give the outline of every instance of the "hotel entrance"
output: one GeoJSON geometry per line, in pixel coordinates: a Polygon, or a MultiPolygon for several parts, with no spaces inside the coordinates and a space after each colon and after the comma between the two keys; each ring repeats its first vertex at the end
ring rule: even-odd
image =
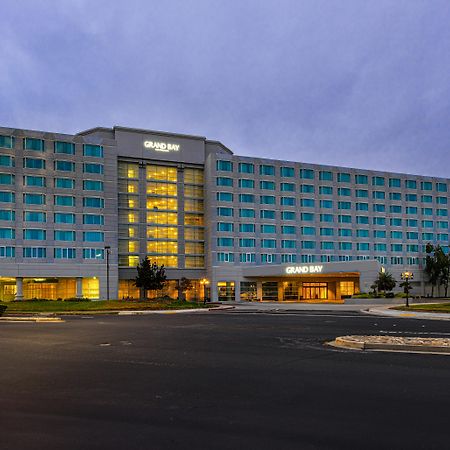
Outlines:
{"type": "Polygon", "coordinates": [[[328,300],[328,283],[324,282],[320,282],[314,283],[302,283],[302,300],[328,300]]]}

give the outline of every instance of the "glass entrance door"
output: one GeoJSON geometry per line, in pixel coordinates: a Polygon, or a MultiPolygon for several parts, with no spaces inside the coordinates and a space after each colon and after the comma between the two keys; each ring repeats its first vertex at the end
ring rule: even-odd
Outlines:
{"type": "Polygon", "coordinates": [[[302,288],[303,300],[323,300],[327,299],[328,283],[323,282],[321,283],[303,283],[302,288]]]}

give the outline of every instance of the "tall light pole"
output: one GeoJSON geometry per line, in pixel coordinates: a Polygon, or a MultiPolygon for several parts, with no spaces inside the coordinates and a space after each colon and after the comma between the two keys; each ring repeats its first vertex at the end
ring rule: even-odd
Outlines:
{"type": "Polygon", "coordinates": [[[107,296],[106,300],[108,301],[110,296],[110,292],[109,291],[110,287],[109,276],[110,267],[109,262],[109,258],[111,250],[111,247],[109,246],[105,246],[104,249],[105,249],[106,257],[106,278],[107,292],[107,296]]]}
{"type": "Polygon", "coordinates": [[[401,274],[401,278],[403,281],[404,292],[406,293],[406,307],[409,307],[409,298],[410,284],[410,280],[414,279],[413,278],[413,273],[408,271],[406,271],[401,274]]]}

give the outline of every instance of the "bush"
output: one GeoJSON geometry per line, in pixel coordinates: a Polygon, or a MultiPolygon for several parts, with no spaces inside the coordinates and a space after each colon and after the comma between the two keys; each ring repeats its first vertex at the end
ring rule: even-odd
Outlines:
{"type": "Polygon", "coordinates": [[[70,297],[72,298],[67,298],[62,301],[69,302],[87,302],[92,301],[88,298],[84,298],[70,297]]]}
{"type": "Polygon", "coordinates": [[[371,296],[370,294],[366,293],[360,293],[352,295],[352,298],[358,298],[356,299],[362,298],[362,299],[366,298],[370,298],[371,296]]]}
{"type": "Polygon", "coordinates": [[[2,316],[5,311],[6,311],[7,307],[6,305],[0,305],[0,316],[2,316]]]}
{"type": "Polygon", "coordinates": [[[395,296],[393,292],[387,292],[385,295],[386,298],[394,298],[394,296],[395,296]]]}

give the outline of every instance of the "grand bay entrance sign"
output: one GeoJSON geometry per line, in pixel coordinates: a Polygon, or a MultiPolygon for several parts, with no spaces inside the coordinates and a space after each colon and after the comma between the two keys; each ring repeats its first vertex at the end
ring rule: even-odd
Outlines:
{"type": "Polygon", "coordinates": [[[286,274],[306,274],[321,273],[323,269],[323,265],[306,265],[302,266],[287,266],[285,270],[286,274]]]}

